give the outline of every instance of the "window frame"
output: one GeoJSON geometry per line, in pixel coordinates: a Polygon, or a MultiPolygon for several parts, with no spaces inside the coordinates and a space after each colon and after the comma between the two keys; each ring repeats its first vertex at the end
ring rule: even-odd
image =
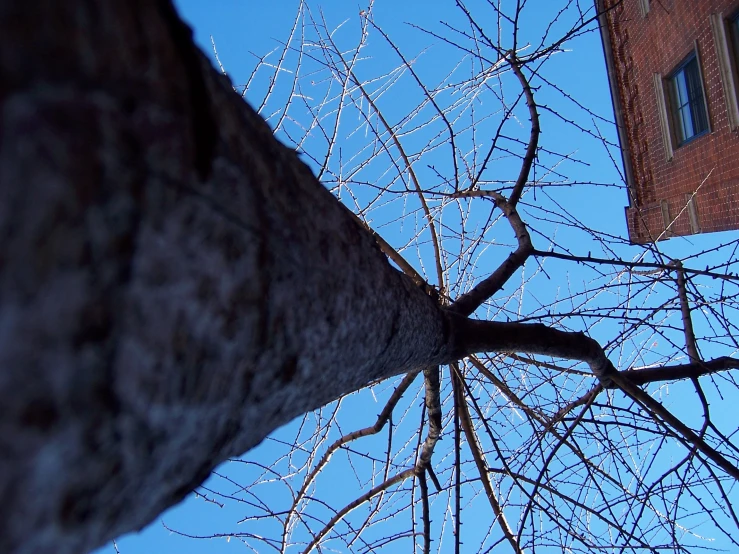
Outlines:
{"type": "Polygon", "coordinates": [[[661,74],[655,73],[653,77],[657,107],[658,116],[662,137],[663,145],[666,161],[671,161],[674,156],[672,129],[673,125],[670,122],[670,118],[667,101],[667,96],[664,89],[665,80],[661,74]]]}
{"type": "Polygon", "coordinates": [[[731,131],[739,131],[739,9],[732,15],[725,18],[723,13],[715,13],[710,15],[710,22],[712,28],[722,87],[727,110],[728,123],[731,131]]]}
{"type": "Polygon", "coordinates": [[[646,18],[650,10],[650,0],[638,0],[639,10],[642,18],[646,18]]]}
{"type": "Polygon", "coordinates": [[[696,193],[685,193],[684,197],[686,206],[688,211],[689,223],[692,234],[698,234],[702,233],[702,226],[701,228],[696,201],[696,193]]]}
{"type": "Polygon", "coordinates": [[[668,114],[672,129],[672,138],[675,148],[681,147],[711,132],[710,119],[704,82],[700,55],[696,44],[694,48],[669,74],[666,79],[668,88],[667,95],[669,106],[668,114]],[[705,120],[705,127],[689,136],[684,136],[685,130],[683,115],[686,110],[690,115],[690,124],[694,129],[699,118],[697,109],[702,109],[705,120]],[[685,69],[694,62],[695,64],[700,99],[690,96],[695,90],[691,90],[688,75],[685,69]],[[678,80],[681,73],[683,77],[684,89],[687,95],[687,99],[681,103],[678,80]]]}

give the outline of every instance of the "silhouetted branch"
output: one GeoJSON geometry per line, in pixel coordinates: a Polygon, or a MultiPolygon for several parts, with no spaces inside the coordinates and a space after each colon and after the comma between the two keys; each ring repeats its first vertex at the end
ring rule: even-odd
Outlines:
{"type": "Polygon", "coordinates": [[[438,365],[433,367],[427,368],[423,371],[424,377],[426,414],[428,425],[427,435],[424,441],[417,466],[420,476],[428,471],[438,491],[442,489],[431,467],[431,460],[434,450],[442,431],[442,418],[440,394],[440,369],[438,365]]]}
{"type": "Polygon", "coordinates": [[[296,512],[297,506],[304,497],[310,485],[325,467],[333,454],[343,446],[354,440],[379,433],[388,422],[397,404],[405,392],[417,377],[418,372],[406,374],[393,392],[373,425],[347,434],[338,439],[329,446],[321,458],[305,478],[299,491],[295,496],[284,525],[284,531],[288,528],[291,515],[296,512]]]}
{"type": "Polygon", "coordinates": [[[499,322],[464,319],[457,324],[455,330],[457,344],[455,346],[467,354],[483,352],[524,352],[583,361],[589,365],[593,373],[606,388],[610,385],[610,375],[618,373],[612,363],[606,356],[601,346],[593,339],[580,332],[567,332],[552,328],[542,324],[528,324],[512,322],[499,322]]]}
{"type": "Polygon", "coordinates": [[[529,113],[531,126],[530,132],[530,136],[525,155],[522,160],[519,176],[508,200],[511,206],[515,207],[523,192],[524,187],[528,181],[532,166],[537,153],[537,149],[540,132],[540,125],[536,102],[529,82],[521,68],[526,64],[517,59],[515,50],[509,54],[509,61],[514,73],[518,79],[524,92],[529,113]]]}
{"type": "Polygon", "coordinates": [[[304,550],[302,554],[307,554],[314,549],[325,535],[329,533],[334,527],[338,523],[351,512],[378,494],[386,490],[393,485],[398,483],[412,476],[416,475],[416,468],[410,468],[399,473],[363,494],[337,512],[317,534],[313,538],[304,550]]]}
{"type": "Polygon", "coordinates": [[[665,381],[675,381],[685,379],[694,378],[723,371],[734,369],[739,369],[739,360],[729,357],[721,357],[716,359],[708,361],[669,366],[620,371],[618,372],[621,377],[628,380],[631,384],[639,386],[650,383],[665,381]]]}
{"type": "Polygon", "coordinates": [[[509,202],[499,193],[490,191],[486,194],[493,198],[507,219],[518,241],[518,248],[508,256],[492,274],[476,285],[473,289],[459,297],[449,306],[449,310],[461,315],[469,316],[481,305],[501,289],[510,278],[526,261],[533,251],[533,247],[530,236],[514,205],[509,202]]]}
{"type": "Polygon", "coordinates": [[[459,374],[459,368],[453,363],[451,371],[454,393],[458,398],[458,404],[460,408],[460,414],[461,426],[474,459],[480,479],[496,519],[500,525],[504,535],[516,554],[523,554],[518,541],[511,529],[501,507],[497,497],[492,487],[488,473],[488,468],[476,438],[474,428],[464,396],[461,376],[459,374]]]}
{"type": "Polygon", "coordinates": [[[661,419],[688,443],[694,446],[703,454],[733,478],[739,481],[739,468],[730,462],[720,453],[709,445],[691,429],[671,413],[665,407],[650,396],[627,380],[620,374],[612,375],[612,381],[631,398],[641,405],[650,414],[661,419]]]}
{"type": "MultiPolygon", "coordinates": [[[[648,268],[659,269],[668,271],[674,269],[671,263],[636,262],[632,262],[615,258],[600,258],[592,256],[580,256],[551,251],[542,251],[534,248],[531,253],[535,257],[553,258],[584,263],[601,264],[631,268],[648,268]]],[[[702,270],[684,267],[682,271],[696,275],[702,275],[722,280],[739,282],[739,275],[727,273],[717,273],[708,269],[702,270]]]]}
{"type": "Polygon", "coordinates": [[[423,550],[424,554],[430,554],[431,532],[431,524],[429,510],[429,506],[428,489],[425,472],[421,471],[417,475],[421,492],[423,531],[423,550]]]}

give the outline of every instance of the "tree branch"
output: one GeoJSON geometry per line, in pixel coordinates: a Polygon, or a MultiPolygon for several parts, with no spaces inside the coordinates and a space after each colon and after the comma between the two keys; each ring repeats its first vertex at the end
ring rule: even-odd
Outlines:
{"type": "MultiPolygon", "coordinates": [[[[485,195],[492,197],[507,219],[512,228],[518,242],[518,248],[508,256],[492,274],[476,285],[473,289],[462,295],[449,306],[449,310],[460,315],[469,316],[481,305],[501,289],[514,273],[523,265],[534,250],[528,230],[519,215],[514,205],[507,201],[500,193],[489,191],[485,195]]],[[[460,193],[460,197],[471,193],[460,193]]]]}
{"type": "Polygon", "coordinates": [[[453,348],[459,352],[461,357],[474,353],[487,352],[522,352],[585,361],[604,387],[611,386],[610,376],[618,372],[606,356],[601,346],[593,339],[580,332],[566,332],[551,328],[541,324],[528,324],[512,322],[495,322],[465,319],[454,325],[454,341],[453,348]]]}
{"type": "Polygon", "coordinates": [[[606,355],[599,343],[581,332],[568,332],[554,329],[542,324],[534,324],[511,322],[495,322],[467,319],[458,319],[454,326],[454,349],[460,358],[474,353],[491,352],[522,352],[582,361],[587,363],[604,388],[614,388],[610,378],[617,374],[634,385],[641,385],[653,382],[694,378],[727,370],[739,368],[739,360],[729,357],[722,357],[709,361],[662,367],[617,371],[606,355]]]}
{"type": "Polygon", "coordinates": [[[462,381],[457,364],[453,364],[451,371],[454,391],[460,410],[460,416],[461,426],[474,459],[481,482],[496,519],[500,525],[502,532],[516,554],[524,554],[517,539],[510,527],[490,481],[488,466],[476,438],[474,427],[465,398],[462,381]]]}
{"type": "Polygon", "coordinates": [[[721,357],[713,360],[670,366],[619,371],[619,375],[626,379],[632,384],[637,386],[655,382],[668,381],[675,381],[685,379],[694,378],[723,371],[734,369],[739,369],[739,360],[729,357],[721,357]]]}
{"type": "MultiPolygon", "coordinates": [[[[669,263],[643,262],[640,261],[634,262],[612,258],[600,258],[589,255],[587,256],[581,256],[551,251],[542,251],[534,248],[532,255],[538,257],[553,258],[581,263],[596,264],[600,264],[630,268],[635,268],[658,269],[669,271],[673,270],[674,266],[669,263]]],[[[739,276],[734,274],[724,274],[715,272],[708,269],[708,267],[704,270],[683,267],[682,272],[698,275],[702,275],[718,279],[729,281],[739,281],[739,276]]]]}
{"type": "Polygon", "coordinates": [[[427,435],[424,441],[417,465],[420,475],[427,471],[438,491],[442,490],[440,484],[431,466],[431,461],[435,447],[441,435],[442,427],[442,416],[440,394],[440,366],[432,366],[424,370],[425,399],[426,413],[428,424],[428,428],[427,435]]]}
{"type": "Polygon", "coordinates": [[[739,481],[739,468],[728,460],[719,452],[710,446],[691,429],[676,417],[660,403],[646,393],[624,378],[622,374],[612,375],[612,380],[621,390],[644,408],[649,413],[663,421],[675,431],[677,435],[693,446],[733,478],[739,481]]]}
{"type": "Polygon", "coordinates": [[[522,194],[529,177],[537,151],[538,141],[540,133],[540,128],[539,117],[537,107],[531,87],[521,68],[524,64],[516,57],[515,49],[510,55],[509,63],[520,83],[525,95],[527,106],[529,110],[531,125],[529,141],[526,152],[523,159],[519,175],[508,200],[512,207],[515,207],[522,194]]]}

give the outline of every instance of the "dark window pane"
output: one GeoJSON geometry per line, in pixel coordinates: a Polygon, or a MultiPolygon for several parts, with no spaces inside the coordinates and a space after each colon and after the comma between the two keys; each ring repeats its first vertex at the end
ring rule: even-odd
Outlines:
{"type": "Polygon", "coordinates": [[[693,116],[693,120],[694,134],[696,135],[704,132],[708,130],[708,125],[707,116],[705,110],[705,106],[702,95],[696,103],[691,106],[691,112],[693,116]]]}
{"type": "Polygon", "coordinates": [[[675,78],[677,90],[678,107],[682,107],[688,104],[689,98],[686,77],[682,71],[677,74],[675,78]]]}
{"type": "Polygon", "coordinates": [[[691,137],[695,134],[693,128],[692,119],[688,105],[680,109],[678,113],[681,125],[681,142],[691,137]]]}

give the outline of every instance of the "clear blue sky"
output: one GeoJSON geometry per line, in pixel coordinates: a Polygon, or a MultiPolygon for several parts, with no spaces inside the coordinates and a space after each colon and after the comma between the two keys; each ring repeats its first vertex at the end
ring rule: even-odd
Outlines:
{"type": "MultiPolygon", "coordinates": [[[[215,42],[221,62],[236,86],[247,82],[256,59],[254,54],[262,55],[279,46],[286,37],[293,20],[297,1],[279,0],[270,3],[239,0],[177,0],[176,4],[181,14],[194,29],[197,43],[212,56],[211,35],[215,42]]],[[[167,552],[190,553],[220,553],[249,551],[238,541],[218,538],[205,541],[188,539],[167,531],[163,525],[194,535],[209,535],[232,529],[241,516],[238,504],[229,502],[222,508],[192,495],[141,532],[127,535],[117,540],[118,551],[124,554],[167,552]]],[[[569,44],[571,51],[556,57],[548,63],[550,74],[555,73],[559,82],[598,114],[611,119],[612,113],[600,41],[598,33],[589,33],[569,44]]],[[[434,41],[402,24],[407,21],[440,30],[440,21],[451,22],[460,18],[451,0],[420,1],[376,0],[374,10],[376,21],[396,40],[405,53],[412,55],[434,41]]],[[[578,219],[601,230],[620,236],[626,235],[623,207],[628,203],[624,189],[611,188],[584,195],[578,190],[564,191],[561,196],[578,219]]],[[[577,151],[576,156],[591,163],[589,167],[574,166],[566,171],[570,177],[618,184],[618,175],[608,159],[604,149],[592,140],[583,140],[569,127],[551,125],[551,119],[547,119],[550,126],[545,128],[543,137],[550,148],[554,144],[566,151],[577,151]],[[553,141],[551,133],[559,133],[553,141]]],[[[349,19],[348,25],[355,25],[361,5],[340,0],[317,1],[332,26],[349,19]]],[[[551,5],[548,1],[539,0],[540,14],[532,17],[528,28],[534,41],[552,17],[545,7],[551,5]]],[[[453,66],[455,62],[447,49],[438,58],[433,49],[425,58],[429,74],[453,66]]],[[[278,448],[272,444],[260,446],[248,456],[269,465],[278,448]]],[[[255,103],[260,101],[265,83],[257,81],[254,92],[247,93],[247,99],[255,103]]],[[[611,141],[616,140],[613,128],[606,123],[598,125],[611,141]]],[[[678,250],[685,244],[670,240],[663,248],[678,250]]],[[[379,404],[369,397],[362,400],[370,411],[379,404]]],[[[99,550],[97,554],[111,554],[116,551],[111,544],[99,550]]],[[[538,98],[543,104],[550,100],[545,89],[538,98]]],[[[558,236],[566,240],[568,229],[561,229],[558,236]]],[[[544,283],[542,287],[558,287],[561,283],[544,283]]],[[[489,524],[489,515],[485,514],[482,525],[489,524]]],[[[381,68],[385,60],[377,60],[377,67],[381,68]]],[[[351,429],[353,421],[344,420],[351,429]]],[[[282,430],[285,437],[289,436],[289,430],[282,430]]]]}

